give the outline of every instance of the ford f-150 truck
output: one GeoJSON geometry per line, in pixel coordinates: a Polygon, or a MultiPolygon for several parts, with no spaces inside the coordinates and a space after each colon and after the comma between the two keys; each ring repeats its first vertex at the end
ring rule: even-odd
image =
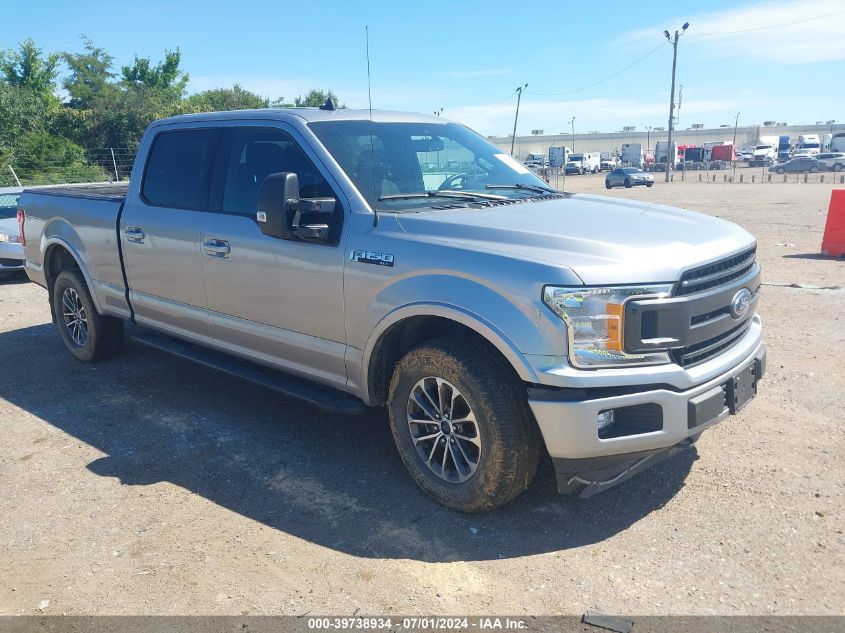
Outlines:
{"type": "Polygon", "coordinates": [[[112,356],[123,343],[125,322],[136,341],[247,378],[336,412],[361,413],[369,406],[386,406],[396,447],[418,486],[441,504],[467,512],[493,508],[515,497],[529,485],[542,458],[552,458],[560,491],[592,495],[693,444],[704,430],[739,411],[755,395],[766,364],[760,321],[755,312],[761,280],[753,237],[736,225],[708,216],[655,204],[556,191],[513,158],[462,125],[431,116],[335,109],[328,103],[323,108],[232,112],[180,116],[152,123],[142,138],[129,185],[64,186],[23,192],[18,213],[29,278],[48,289],[53,318],[70,353],[83,362],[112,356]]]}

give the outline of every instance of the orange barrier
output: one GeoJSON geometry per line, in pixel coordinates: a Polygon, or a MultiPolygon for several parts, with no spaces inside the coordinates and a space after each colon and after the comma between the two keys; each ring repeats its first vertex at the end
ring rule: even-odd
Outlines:
{"type": "Polygon", "coordinates": [[[845,189],[832,190],[828,214],[820,252],[824,255],[828,255],[836,257],[842,257],[845,253],[845,189]]]}

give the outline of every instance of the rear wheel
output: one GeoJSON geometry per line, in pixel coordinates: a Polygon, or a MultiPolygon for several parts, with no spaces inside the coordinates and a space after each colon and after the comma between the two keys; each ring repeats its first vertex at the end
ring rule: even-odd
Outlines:
{"type": "Polygon", "coordinates": [[[606,189],[611,189],[611,184],[609,180],[606,180],[605,183],[606,189]]]}
{"type": "Polygon", "coordinates": [[[391,381],[388,404],[392,434],[403,461],[419,487],[441,505],[465,512],[474,512],[498,507],[520,494],[532,482],[541,454],[541,440],[539,430],[528,406],[524,388],[503,361],[481,347],[454,337],[425,344],[411,351],[398,364],[391,381]]]}
{"type": "Polygon", "coordinates": [[[816,173],[819,171],[818,167],[813,167],[809,169],[810,173],[816,173]]]}
{"type": "Polygon", "coordinates": [[[654,183],[652,181],[651,183],[647,183],[646,187],[647,186],[649,188],[653,187],[654,183]]]}
{"type": "Polygon", "coordinates": [[[843,168],[843,164],[839,163],[837,163],[833,165],[833,171],[836,172],[841,171],[843,168]]]}
{"type": "Polygon", "coordinates": [[[782,167],[780,167],[775,171],[779,174],[783,174],[785,173],[785,169],[782,167]]]}
{"type": "Polygon", "coordinates": [[[63,342],[74,357],[87,363],[110,357],[118,352],[123,343],[123,322],[119,319],[101,315],[97,312],[84,279],[78,270],[65,270],[59,274],[53,286],[52,301],[53,313],[63,342]]]}

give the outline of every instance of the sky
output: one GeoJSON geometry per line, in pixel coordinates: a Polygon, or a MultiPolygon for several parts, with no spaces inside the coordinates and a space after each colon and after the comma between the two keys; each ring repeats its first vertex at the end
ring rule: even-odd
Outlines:
{"type": "Polygon", "coordinates": [[[754,125],[766,120],[799,124],[845,119],[845,3],[841,0],[711,0],[706,3],[607,0],[600,3],[485,0],[361,2],[320,0],[298,1],[147,0],[132,5],[98,0],[40,0],[30,3],[9,0],[0,23],[0,48],[10,48],[29,37],[46,51],[80,51],[82,33],[115,57],[116,67],[130,62],[135,55],[159,61],[167,49],[180,48],[183,68],[190,75],[189,92],[238,84],[263,96],[290,99],[312,88],[331,88],[351,107],[368,107],[365,25],[368,29],[373,109],[431,112],[443,108],[443,116],[463,123],[488,136],[512,133],[518,86],[528,85],[522,96],[517,134],[540,128],[547,133],[570,132],[573,117],[576,132],[617,131],[624,126],[667,126],[673,48],[662,34],[690,22],[678,45],[677,84],[684,87],[677,129],[701,123],[710,128],[733,122],[739,112],[739,125],[754,125]]]}

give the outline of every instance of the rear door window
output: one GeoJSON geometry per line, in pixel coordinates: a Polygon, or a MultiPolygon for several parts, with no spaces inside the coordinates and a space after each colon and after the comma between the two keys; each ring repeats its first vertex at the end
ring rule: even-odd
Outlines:
{"type": "Polygon", "coordinates": [[[145,170],[142,188],[142,195],[146,202],[154,206],[195,210],[208,210],[209,202],[209,186],[220,137],[220,129],[190,129],[160,133],[155,138],[145,170]]]}

